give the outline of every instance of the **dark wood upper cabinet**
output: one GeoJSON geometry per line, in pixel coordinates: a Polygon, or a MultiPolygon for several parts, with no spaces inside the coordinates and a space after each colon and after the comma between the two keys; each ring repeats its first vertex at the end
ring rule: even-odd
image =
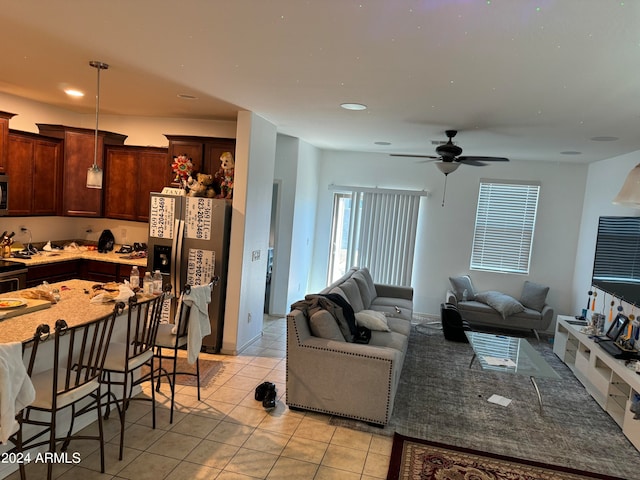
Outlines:
{"type": "Polygon", "coordinates": [[[170,185],[172,178],[172,172],[166,148],[127,146],[107,146],[105,155],[104,200],[104,209],[105,217],[133,221],[149,221],[149,210],[150,192],[160,192],[163,187],[170,185]]]}
{"type": "Polygon", "coordinates": [[[172,135],[164,134],[169,141],[169,161],[178,156],[184,154],[191,159],[194,166],[194,170],[202,173],[215,174],[220,167],[220,157],[223,152],[230,151],[235,156],[235,148],[236,140],[229,138],[203,137],[199,136],[172,135]]]}
{"type": "Polygon", "coordinates": [[[9,120],[16,115],[11,113],[0,111],[0,173],[6,173],[6,160],[8,153],[8,144],[9,124],[9,120]]]}
{"type": "MultiPolygon", "coordinates": [[[[44,124],[37,124],[40,134],[64,140],[62,195],[62,214],[67,216],[100,217],[103,212],[103,189],[86,188],[87,170],[93,165],[95,149],[95,130],[58,125],[44,124]]],[[[106,131],[99,131],[96,164],[104,170],[104,149],[106,145],[123,145],[128,136],[106,131]]]]}
{"type": "Polygon", "coordinates": [[[62,140],[44,137],[36,134],[10,130],[8,137],[5,171],[11,179],[9,186],[9,215],[17,216],[34,215],[58,215],[60,202],[60,191],[62,168],[62,140]]]}

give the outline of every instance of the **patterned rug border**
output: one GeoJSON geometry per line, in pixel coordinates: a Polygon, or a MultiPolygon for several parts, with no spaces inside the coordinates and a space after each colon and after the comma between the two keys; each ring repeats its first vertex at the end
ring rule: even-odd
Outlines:
{"type": "Polygon", "coordinates": [[[393,442],[390,462],[387,476],[387,480],[399,480],[401,474],[403,454],[404,448],[406,443],[415,443],[457,452],[469,454],[507,462],[575,475],[587,478],[592,478],[606,480],[625,480],[624,478],[602,474],[534,461],[472,449],[430,441],[418,438],[414,438],[395,433],[393,438],[393,442]]]}

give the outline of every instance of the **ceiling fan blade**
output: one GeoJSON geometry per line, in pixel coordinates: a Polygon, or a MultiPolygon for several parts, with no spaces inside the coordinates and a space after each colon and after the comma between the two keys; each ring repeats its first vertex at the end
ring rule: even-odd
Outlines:
{"type": "Polygon", "coordinates": [[[482,162],[485,161],[495,161],[506,162],[510,160],[508,158],[500,157],[478,156],[461,156],[456,158],[456,160],[461,162],[476,161],[482,162]]]}
{"type": "Polygon", "coordinates": [[[439,159],[441,158],[438,156],[424,155],[404,154],[388,154],[391,156],[401,157],[418,158],[439,159]]]}
{"type": "Polygon", "coordinates": [[[461,164],[472,166],[483,166],[490,165],[487,163],[478,161],[474,159],[472,160],[469,159],[459,160],[456,159],[456,162],[463,163],[461,164]]]}

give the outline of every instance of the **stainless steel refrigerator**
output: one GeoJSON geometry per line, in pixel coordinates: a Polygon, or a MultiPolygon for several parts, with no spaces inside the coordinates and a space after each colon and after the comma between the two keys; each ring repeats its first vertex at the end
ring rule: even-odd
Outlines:
{"type": "MultiPolygon", "coordinates": [[[[169,193],[152,193],[150,199],[150,210],[147,269],[152,272],[159,270],[163,277],[163,284],[170,283],[173,287],[173,292],[177,297],[185,285],[204,285],[210,283],[215,276],[218,280],[212,291],[212,300],[209,307],[209,315],[212,333],[203,339],[203,348],[210,352],[218,352],[222,345],[222,339],[226,292],[231,214],[231,200],[175,195],[180,190],[166,189],[169,193]]],[[[175,299],[166,310],[166,318],[172,319],[175,311],[175,299]]]]}

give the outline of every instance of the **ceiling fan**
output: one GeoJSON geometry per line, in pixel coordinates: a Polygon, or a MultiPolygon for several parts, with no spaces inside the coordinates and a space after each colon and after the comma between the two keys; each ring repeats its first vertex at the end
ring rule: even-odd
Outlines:
{"type": "Polygon", "coordinates": [[[447,130],[445,133],[448,138],[447,142],[437,146],[436,149],[437,156],[427,155],[395,154],[391,154],[391,156],[411,157],[432,159],[437,161],[435,165],[445,176],[445,190],[443,193],[443,199],[442,206],[444,206],[444,195],[446,192],[446,177],[457,169],[462,164],[474,166],[484,166],[489,164],[484,162],[492,161],[505,162],[510,161],[506,158],[502,157],[472,156],[462,156],[463,149],[453,143],[452,139],[458,134],[457,130],[447,130]]]}
{"type": "Polygon", "coordinates": [[[482,166],[489,165],[484,162],[493,161],[499,161],[503,162],[510,161],[506,158],[502,157],[472,156],[461,156],[463,149],[457,145],[454,144],[452,140],[458,133],[456,130],[447,130],[445,133],[448,138],[447,142],[436,147],[437,156],[427,155],[395,154],[391,154],[391,156],[426,158],[435,160],[439,160],[436,165],[440,171],[446,175],[454,171],[462,164],[474,166],[482,166]]]}

